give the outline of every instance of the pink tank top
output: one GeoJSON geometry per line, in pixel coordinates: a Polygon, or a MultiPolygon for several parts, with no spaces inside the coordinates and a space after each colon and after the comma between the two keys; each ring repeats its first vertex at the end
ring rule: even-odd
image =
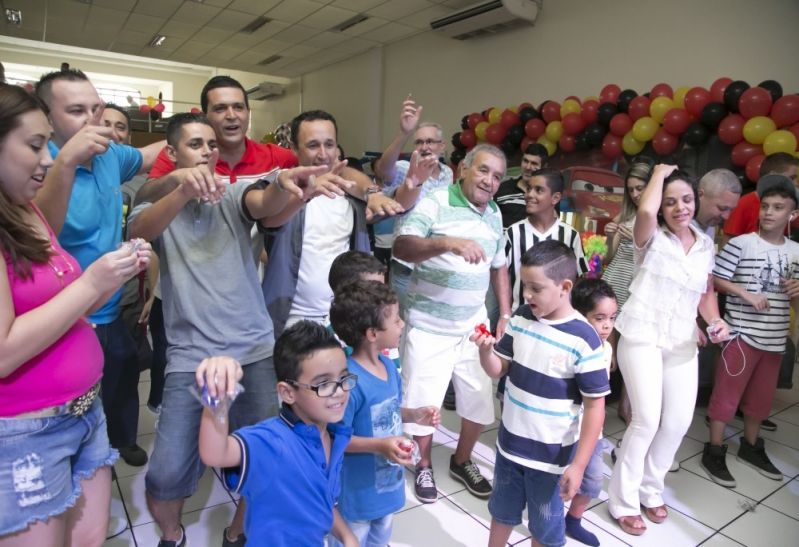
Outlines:
{"type": "MultiPolygon", "coordinates": [[[[12,416],[62,404],[83,394],[101,378],[104,360],[102,350],[94,330],[85,318],[81,318],[57,341],[17,369],[6,378],[0,378],[0,416],[12,416]]],[[[61,248],[55,235],[36,207],[31,205],[47,227],[50,240],[55,252],[46,263],[32,263],[32,277],[23,280],[16,276],[9,257],[4,253],[15,316],[19,316],[44,304],[80,276],[80,266],[74,258],[61,248]]]]}

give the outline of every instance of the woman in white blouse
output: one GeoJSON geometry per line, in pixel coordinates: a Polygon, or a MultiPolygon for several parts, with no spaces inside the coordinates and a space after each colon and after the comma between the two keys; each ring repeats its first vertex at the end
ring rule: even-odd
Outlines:
{"type": "Polygon", "coordinates": [[[711,326],[716,340],[729,336],[728,326],[720,319],[711,277],[714,260],[714,245],[711,239],[691,224],[698,207],[697,181],[673,165],[656,165],[641,198],[633,230],[635,274],[630,290],[630,296],[617,321],[616,328],[621,335],[618,346],[618,361],[631,401],[632,419],[619,448],[609,490],[609,511],[624,531],[634,535],[642,535],[646,530],[641,511],[654,523],[664,522],[668,515],[663,496],[664,480],[678,448],[692,420],[697,384],[697,311],[711,326]]]}

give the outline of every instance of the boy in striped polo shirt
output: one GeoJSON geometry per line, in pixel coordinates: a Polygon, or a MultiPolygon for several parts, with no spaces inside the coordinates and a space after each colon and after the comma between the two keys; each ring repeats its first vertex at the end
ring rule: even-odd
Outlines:
{"type": "Polygon", "coordinates": [[[592,326],[570,304],[570,293],[577,276],[575,255],[563,242],[548,240],[537,244],[522,256],[521,276],[526,304],[516,311],[499,343],[491,335],[475,334],[471,338],[479,347],[481,365],[489,376],[496,377],[508,372],[502,419],[498,436],[493,491],[488,505],[492,518],[489,545],[506,544],[513,527],[521,523],[524,506],[528,505],[529,527],[535,544],[556,547],[565,545],[564,501],[570,500],[578,489],[604,422],[604,396],[610,393],[601,340],[592,326]],[[578,426],[582,402],[584,409],[582,427],[578,426]]]}

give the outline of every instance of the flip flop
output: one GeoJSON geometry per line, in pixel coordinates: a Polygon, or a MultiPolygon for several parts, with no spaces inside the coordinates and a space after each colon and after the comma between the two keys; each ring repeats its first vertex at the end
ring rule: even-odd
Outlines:
{"type": "Polygon", "coordinates": [[[646,532],[646,526],[641,516],[639,515],[631,515],[617,518],[616,520],[622,530],[626,533],[635,536],[640,536],[646,532]],[[639,524],[639,527],[634,526],[639,524]]]}
{"type": "Polygon", "coordinates": [[[649,520],[655,524],[659,524],[666,520],[668,516],[668,511],[665,505],[650,508],[642,505],[641,507],[649,520]]]}

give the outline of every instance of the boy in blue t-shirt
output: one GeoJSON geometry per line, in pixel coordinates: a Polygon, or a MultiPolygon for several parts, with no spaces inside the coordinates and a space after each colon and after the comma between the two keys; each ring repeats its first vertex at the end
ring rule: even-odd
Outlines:
{"type": "Polygon", "coordinates": [[[422,425],[436,426],[441,421],[437,407],[410,409],[401,408],[402,397],[400,376],[394,363],[381,352],[386,348],[397,347],[405,323],[400,319],[398,297],[390,287],[378,281],[359,280],[340,287],[331,306],[330,317],[334,331],[354,350],[347,364],[350,371],[359,376],[358,384],[351,394],[342,423],[353,428],[353,437],[347,449],[342,470],[342,490],[338,509],[362,546],[386,546],[390,540],[393,513],[402,508],[405,501],[402,465],[411,465],[412,441],[402,436],[402,421],[413,421],[422,425]]]}
{"type": "MultiPolygon", "coordinates": [[[[329,532],[348,547],[356,547],[358,542],[334,506],[341,490],[340,476],[344,452],[350,440],[352,429],[336,423],[342,420],[351,391],[359,378],[348,370],[346,359],[338,341],[325,327],[309,321],[301,321],[284,331],[275,344],[274,357],[278,392],[284,404],[278,416],[238,430],[229,436],[227,421],[218,420],[207,407],[203,411],[199,439],[200,458],[207,465],[221,467],[239,467],[236,471],[227,475],[229,485],[247,500],[244,529],[246,537],[259,544],[264,542],[274,547],[320,546],[329,532]]],[[[207,385],[209,394],[214,397],[232,392],[243,375],[241,365],[230,357],[213,357],[205,360],[197,367],[196,380],[200,387],[207,385]]]]}
{"type": "Polygon", "coordinates": [[[534,544],[556,547],[565,544],[564,501],[574,498],[592,455],[604,421],[604,396],[610,392],[601,341],[593,327],[571,306],[570,293],[577,277],[575,254],[567,245],[555,240],[545,240],[523,254],[520,275],[526,304],[517,309],[498,345],[490,334],[475,333],[471,338],[479,347],[481,364],[488,375],[496,378],[508,372],[501,423],[498,435],[493,492],[488,504],[492,518],[489,545],[505,545],[514,526],[521,524],[524,505],[528,505],[529,527],[534,544]],[[582,427],[578,426],[582,402],[584,409],[582,427]]]}

